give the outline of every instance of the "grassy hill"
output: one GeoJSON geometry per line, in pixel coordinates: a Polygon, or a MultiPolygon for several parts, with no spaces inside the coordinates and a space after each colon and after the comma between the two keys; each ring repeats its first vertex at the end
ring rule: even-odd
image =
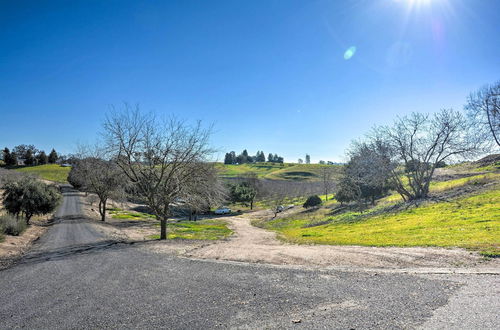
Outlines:
{"type": "Polygon", "coordinates": [[[14,170],[23,173],[28,173],[36,175],[42,179],[56,182],[61,183],[67,183],[67,177],[69,172],[71,168],[69,167],[63,167],[57,164],[48,164],[46,165],[30,166],[17,168],[14,170]]]}
{"type": "Polygon", "coordinates": [[[275,163],[258,163],[235,165],[230,165],[219,163],[215,166],[220,170],[221,176],[231,178],[240,177],[246,173],[250,172],[254,172],[261,178],[266,179],[281,180],[304,181],[313,181],[320,180],[321,170],[323,168],[332,168],[338,171],[341,166],[337,165],[304,164],[285,163],[283,164],[275,163]]]}
{"type": "MultiPolygon", "coordinates": [[[[273,163],[260,163],[236,165],[227,165],[220,163],[215,164],[220,171],[222,177],[233,178],[240,177],[246,173],[250,172],[254,172],[261,178],[279,180],[306,181],[315,181],[320,180],[320,173],[321,169],[327,167],[339,170],[341,166],[335,165],[305,164],[297,164],[287,163],[283,164],[273,163]]],[[[67,176],[71,167],[62,167],[56,164],[49,164],[45,165],[20,167],[14,170],[24,173],[30,173],[38,176],[43,179],[56,182],[63,183],[67,183],[67,176]]]]}
{"type": "Polygon", "coordinates": [[[283,240],[296,243],[319,244],[379,246],[421,246],[460,247],[480,251],[484,256],[495,257],[500,256],[500,168],[496,165],[478,168],[470,165],[459,167],[451,167],[443,170],[431,187],[431,199],[416,205],[403,204],[398,194],[393,194],[378,201],[375,206],[361,212],[354,207],[345,207],[333,200],[315,211],[301,211],[288,216],[266,221],[256,221],[255,225],[278,232],[283,240]]]}

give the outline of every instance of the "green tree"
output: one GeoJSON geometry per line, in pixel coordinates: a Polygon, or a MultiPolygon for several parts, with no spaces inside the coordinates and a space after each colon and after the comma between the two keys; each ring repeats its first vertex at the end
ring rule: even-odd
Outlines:
{"type": "Polygon", "coordinates": [[[17,181],[8,182],[8,183],[4,185],[3,204],[8,213],[12,214],[18,217],[22,214],[25,218],[28,225],[33,215],[44,215],[53,212],[61,201],[61,195],[55,186],[50,186],[31,177],[25,177],[17,181]]]}
{"type": "Polygon", "coordinates": [[[317,206],[321,204],[322,202],[322,201],[319,196],[315,195],[312,195],[308,197],[306,201],[303,205],[304,208],[308,208],[317,206]]]}
{"type": "Polygon", "coordinates": [[[232,202],[242,203],[249,206],[253,210],[253,205],[257,192],[248,182],[242,182],[235,185],[230,186],[230,194],[232,202]]]}
{"type": "Polygon", "coordinates": [[[26,152],[24,164],[28,166],[32,166],[35,165],[36,160],[34,156],[33,155],[32,151],[29,148],[26,152]]]}
{"type": "Polygon", "coordinates": [[[58,158],[58,155],[56,151],[54,150],[56,149],[52,149],[50,153],[49,152],[48,161],[51,164],[57,163],[56,162],[58,158]]]}
{"type": "Polygon", "coordinates": [[[37,154],[38,151],[34,145],[28,145],[22,144],[14,147],[13,152],[14,153],[20,158],[24,158],[24,159],[28,158],[28,151],[32,151],[31,152],[32,157],[33,155],[37,154]]]}
{"type": "Polygon", "coordinates": [[[37,157],[38,161],[39,166],[40,165],[43,165],[48,163],[48,158],[45,152],[43,151],[41,151],[37,157]]]}
{"type": "Polygon", "coordinates": [[[17,157],[15,153],[11,153],[9,149],[6,147],[3,151],[4,161],[7,166],[13,166],[17,164],[17,157]]]}

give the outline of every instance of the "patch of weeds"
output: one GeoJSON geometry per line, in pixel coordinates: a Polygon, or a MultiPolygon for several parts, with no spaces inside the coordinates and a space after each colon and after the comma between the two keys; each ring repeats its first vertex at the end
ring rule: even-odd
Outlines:
{"type": "Polygon", "coordinates": [[[2,215],[4,216],[0,216],[0,233],[6,234],[7,235],[18,236],[24,232],[26,230],[27,226],[26,222],[22,219],[17,219],[14,217],[10,215],[2,215]]]}
{"type": "Polygon", "coordinates": [[[110,213],[112,214],[112,218],[116,219],[129,220],[136,220],[151,219],[155,219],[155,216],[147,213],[138,212],[122,211],[111,211],[110,213]]]}

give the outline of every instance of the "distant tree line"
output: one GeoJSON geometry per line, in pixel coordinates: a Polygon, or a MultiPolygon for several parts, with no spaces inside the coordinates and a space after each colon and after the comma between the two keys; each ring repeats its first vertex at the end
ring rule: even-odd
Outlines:
{"type": "Polygon", "coordinates": [[[53,164],[57,162],[60,157],[53,148],[48,155],[42,150],[38,150],[34,145],[30,145],[20,144],[22,145],[15,146],[12,151],[7,147],[4,148],[2,152],[2,157],[4,162],[6,166],[16,166],[21,160],[23,165],[29,166],[49,164],[53,164]]]}
{"type": "Polygon", "coordinates": [[[265,162],[280,163],[284,163],[284,158],[276,154],[269,153],[266,161],[266,157],[263,151],[257,151],[256,156],[250,156],[245,148],[242,153],[238,155],[233,151],[226,153],[224,160],[224,164],[241,164],[250,163],[265,162]]]}

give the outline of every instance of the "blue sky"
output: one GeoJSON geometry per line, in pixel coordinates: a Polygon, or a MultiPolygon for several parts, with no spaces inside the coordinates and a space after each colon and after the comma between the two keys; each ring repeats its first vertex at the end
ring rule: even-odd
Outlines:
{"type": "Polygon", "coordinates": [[[64,153],[74,152],[78,143],[91,143],[96,137],[105,113],[110,105],[119,106],[122,102],[139,103],[142,109],[194,121],[198,119],[216,125],[211,143],[222,152],[247,148],[252,155],[258,150],[277,153],[292,161],[309,153],[313,161],[324,160],[340,161],[350,141],[363,135],[374,125],[390,123],[395,117],[414,111],[431,112],[450,107],[461,109],[468,93],[483,85],[500,79],[500,0],[395,0],[317,1],[310,0],[220,1],[89,1],[13,1],[0,0],[0,145],[10,147],[22,143],[33,144],[47,150],[53,147],[64,153]],[[343,57],[349,47],[357,47],[350,60],[343,57]]]}

